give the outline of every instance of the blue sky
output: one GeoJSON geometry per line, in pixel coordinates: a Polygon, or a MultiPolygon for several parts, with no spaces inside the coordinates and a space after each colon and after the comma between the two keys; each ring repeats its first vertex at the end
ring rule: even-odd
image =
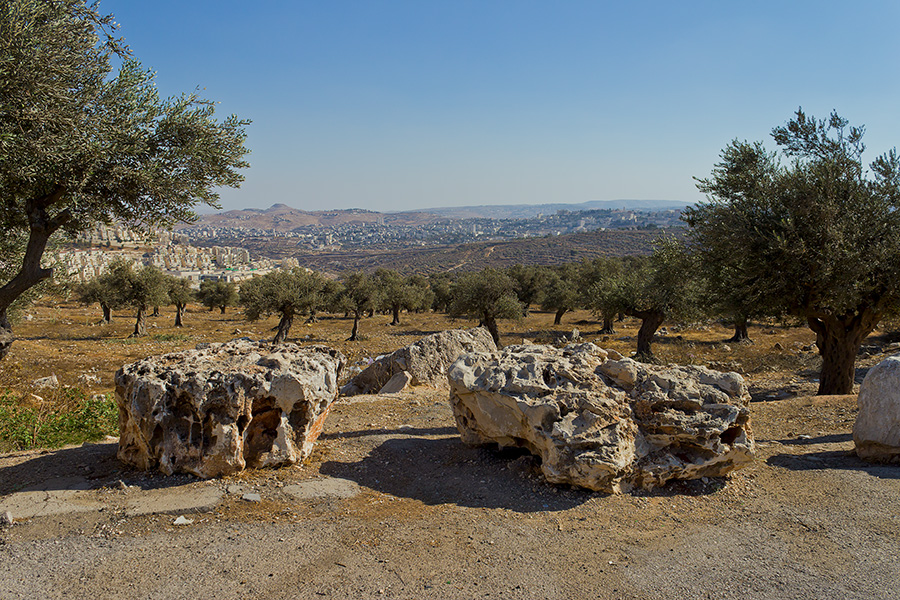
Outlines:
{"type": "Polygon", "coordinates": [[[254,120],[248,130],[251,166],[241,189],[221,191],[225,209],[287,204],[305,210],[356,207],[384,211],[460,205],[565,202],[624,199],[701,200],[691,177],[707,175],[730,139],[764,140],[772,148],[769,131],[789,119],[797,107],[822,118],[834,108],[854,124],[866,124],[869,160],[900,142],[900,72],[896,36],[900,5],[897,1],[554,2],[467,0],[354,1],[102,0],[101,9],[114,13],[136,58],[156,72],[161,94],[173,95],[200,87],[208,98],[221,102],[218,110],[254,120]]]}

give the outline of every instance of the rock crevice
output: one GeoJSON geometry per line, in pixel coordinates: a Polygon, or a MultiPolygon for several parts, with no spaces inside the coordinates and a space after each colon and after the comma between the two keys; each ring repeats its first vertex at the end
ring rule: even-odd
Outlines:
{"type": "Polygon", "coordinates": [[[344,363],[344,357],[337,351],[322,347],[301,348],[291,343],[272,348],[266,344],[245,340],[235,340],[229,343],[204,345],[198,349],[149,358],[125,366],[116,373],[116,398],[119,409],[120,443],[118,458],[143,470],[157,468],[167,474],[185,471],[205,478],[235,473],[247,467],[266,467],[296,463],[309,455],[337,393],[337,381],[344,363]]]}

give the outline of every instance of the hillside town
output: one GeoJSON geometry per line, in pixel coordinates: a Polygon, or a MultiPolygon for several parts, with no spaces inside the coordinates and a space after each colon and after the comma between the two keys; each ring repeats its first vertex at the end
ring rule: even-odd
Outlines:
{"type": "Polygon", "coordinates": [[[390,249],[446,245],[482,241],[501,241],[521,238],[551,236],[608,229],[652,229],[682,226],[679,210],[645,211],[618,209],[578,211],[561,210],[554,214],[515,219],[477,218],[456,219],[452,218],[423,219],[420,223],[405,223],[392,214],[380,215],[372,221],[360,219],[332,225],[303,224],[292,227],[285,217],[272,218],[269,227],[248,224],[245,219],[238,218],[213,224],[201,220],[194,224],[176,229],[175,234],[205,245],[211,243],[234,244],[236,240],[248,238],[288,238],[296,240],[296,245],[304,250],[373,248],[390,249]]]}

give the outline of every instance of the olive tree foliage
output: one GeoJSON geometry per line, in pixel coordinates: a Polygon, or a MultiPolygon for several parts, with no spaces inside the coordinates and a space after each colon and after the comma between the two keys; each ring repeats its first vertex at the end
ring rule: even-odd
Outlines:
{"type": "Polygon", "coordinates": [[[206,306],[211,312],[216,308],[220,309],[220,313],[225,314],[227,306],[235,306],[238,302],[238,286],[233,282],[229,282],[222,279],[208,279],[201,281],[197,295],[202,305],[206,306]]]}
{"type": "Polygon", "coordinates": [[[40,262],[51,236],[59,232],[75,234],[98,224],[119,220],[133,227],[166,226],[195,218],[192,207],[200,202],[216,206],[218,186],[237,186],[243,178],[237,171],[245,166],[245,121],[232,116],[220,122],[215,119],[213,103],[192,94],[161,100],[151,72],[142,68],[116,36],[116,25],[111,15],[101,14],[97,3],[80,0],[6,0],[0,4],[0,230],[15,231],[27,238],[17,270],[0,280],[0,325],[6,343],[0,342],[0,359],[7,353],[12,336],[7,312],[14,301],[53,273],[40,262]],[[113,72],[112,58],[122,59],[118,72],[113,72]]]}
{"type": "Polygon", "coordinates": [[[448,312],[452,301],[452,276],[448,273],[445,272],[441,273],[436,273],[428,275],[428,279],[431,289],[433,299],[431,307],[437,312],[448,312]]]}
{"type": "Polygon", "coordinates": [[[452,289],[452,299],[450,310],[452,316],[469,315],[480,319],[480,324],[487,328],[498,347],[500,346],[500,336],[496,319],[522,319],[524,312],[524,306],[517,297],[513,280],[505,273],[492,268],[486,268],[480,272],[463,275],[458,278],[452,289]]]}
{"type": "Polygon", "coordinates": [[[523,311],[526,314],[532,304],[539,302],[550,276],[550,270],[542,266],[515,264],[507,269],[506,274],[509,276],[513,283],[516,296],[523,306],[523,311]]]}
{"type": "Polygon", "coordinates": [[[792,314],[804,319],[816,335],[816,343],[823,358],[818,394],[845,394],[853,392],[855,358],[863,340],[885,315],[900,307],[900,210],[900,159],[893,148],[866,166],[862,159],[864,127],[853,127],[835,112],[823,121],[807,115],[800,108],[786,125],[774,128],[772,134],[779,152],[768,152],[761,143],[733,141],[724,149],[709,178],[698,181],[698,188],[707,195],[707,201],[687,210],[685,219],[690,227],[690,237],[703,263],[727,269],[731,287],[769,314],[792,314]]]}
{"type": "Polygon", "coordinates": [[[326,299],[326,279],[318,273],[297,267],[288,270],[278,269],[244,282],[240,287],[240,303],[248,320],[256,320],[263,316],[274,314],[281,315],[273,344],[279,344],[286,341],[295,315],[312,315],[324,306],[326,299]]]}

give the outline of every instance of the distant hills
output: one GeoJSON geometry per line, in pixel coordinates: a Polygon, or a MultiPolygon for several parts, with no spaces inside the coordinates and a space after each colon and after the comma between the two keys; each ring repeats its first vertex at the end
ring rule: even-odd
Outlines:
{"type": "Polygon", "coordinates": [[[644,211],[682,210],[688,203],[669,200],[612,200],[608,201],[592,201],[576,204],[555,203],[545,204],[490,205],[430,208],[419,211],[407,211],[382,213],[364,209],[351,209],[316,211],[305,211],[280,203],[265,209],[250,208],[201,215],[197,221],[178,229],[188,230],[206,227],[238,227],[286,232],[305,226],[335,227],[352,223],[381,223],[387,225],[399,225],[418,226],[444,219],[465,219],[480,218],[503,219],[527,219],[542,215],[552,215],[561,210],[573,212],[608,209],[620,209],[644,211]]]}
{"type": "Polygon", "coordinates": [[[530,218],[540,215],[551,215],[563,210],[574,212],[591,210],[620,209],[646,211],[681,210],[691,203],[668,200],[635,200],[623,199],[606,201],[590,201],[576,204],[558,203],[536,204],[492,205],[482,205],[455,207],[430,208],[419,211],[441,216],[445,218],[462,219],[475,218],[520,219],[530,218]]]}

